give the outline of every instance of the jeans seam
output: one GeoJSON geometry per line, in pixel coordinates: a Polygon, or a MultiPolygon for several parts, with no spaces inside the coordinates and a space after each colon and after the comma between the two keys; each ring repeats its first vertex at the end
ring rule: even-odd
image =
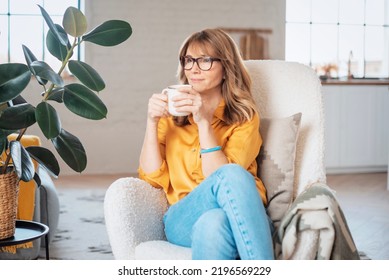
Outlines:
{"type": "MultiPolygon", "coordinates": [[[[246,231],[244,225],[243,221],[239,221],[238,217],[240,216],[235,210],[234,206],[233,205],[233,200],[229,195],[231,191],[229,185],[226,194],[228,199],[227,200],[233,213],[234,218],[236,223],[239,230],[239,234],[240,234],[243,241],[243,244],[246,250],[249,257],[249,259],[253,259],[253,255],[251,246],[249,244],[251,239],[247,238],[248,234],[247,228],[246,231]]],[[[220,181],[224,181],[223,180],[218,173],[217,176],[220,181]]]]}

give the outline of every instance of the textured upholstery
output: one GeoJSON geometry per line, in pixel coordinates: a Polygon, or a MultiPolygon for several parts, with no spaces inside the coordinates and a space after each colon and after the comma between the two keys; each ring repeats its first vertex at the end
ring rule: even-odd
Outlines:
{"type": "MultiPolygon", "coordinates": [[[[262,118],[285,118],[301,112],[302,115],[296,147],[295,168],[293,191],[294,198],[312,183],[317,182],[326,183],[324,164],[324,121],[321,91],[321,84],[315,72],[307,66],[298,63],[272,60],[256,60],[245,62],[253,81],[253,93],[260,111],[262,118]]],[[[167,206],[166,198],[161,190],[155,189],[145,182],[135,178],[122,178],[112,183],[106,194],[104,204],[105,219],[108,235],[115,259],[191,259],[191,249],[176,246],[166,241],[164,236],[162,218],[167,206]]],[[[312,259],[305,248],[315,247],[317,243],[317,232],[304,232],[299,237],[301,246],[293,258],[312,259]]]]}
{"type": "Polygon", "coordinates": [[[301,192],[310,184],[317,181],[326,182],[324,163],[324,116],[321,89],[321,83],[313,69],[300,63],[292,62],[264,60],[266,61],[247,61],[246,65],[249,71],[253,81],[253,93],[260,111],[261,117],[274,118],[281,118],[290,116],[298,112],[302,112],[302,117],[298,136],[295,164],[294,197],[301,192]]]}

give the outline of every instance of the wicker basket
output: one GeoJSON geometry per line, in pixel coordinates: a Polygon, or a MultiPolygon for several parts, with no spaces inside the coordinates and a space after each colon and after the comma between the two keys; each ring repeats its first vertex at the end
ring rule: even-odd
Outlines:
{"type": "Polygon", "coordinates": [[[18,194],[19,189],[18,178],[15,172],[0,175],[0,239],[5,239],[11,237],[15,234],[15,227],[17,210],[18,194]]]}

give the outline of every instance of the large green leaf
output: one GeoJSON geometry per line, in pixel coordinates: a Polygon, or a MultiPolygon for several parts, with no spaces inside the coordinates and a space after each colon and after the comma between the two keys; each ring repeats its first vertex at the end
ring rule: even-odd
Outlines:
{"type": "Polygon", "coordinates": [[[35,61],[37,61],[37,59],[30,49],[27,46],[23,45],[22,44],[22,48],[24,53],[25,59],[29,68],[30,72],[34,75],[37,80],[39,84],[43,85],[47,84],[47,80],[41,78],[37,76],[36,75],[34,68],[31,67],[31,63],[35,61]]]}
{"type": "Polygon", "coordinates": [[[86,87],[80,84],[70,84],[65,86],[65,91],[63,96],[63,100],[65,105],[69,110],[78,115],[88,119],[99,120],[105,118],[107,114],[107,108],[97,95],[86,87]]]}
{"type": "Polygon", "coordinates": [[[55,138],[51,140],[54,146],[61,157],[70,168],[77,172],[82,172],[86,168],[87,162],[86,152],[85,151],[82,144],[77,137],[66,131],[62,128],[60,135],[55,138]]]}
{"type": "Polygon", "coordinates": [[[55,108],[46,102],[42,101],[41,103],[37,105],[35,112],[35,117],[41,130],[47,139],[51,139],[57,137],[59,134],[61,130],[61,124],[59,116],[56,111],[55,108]]]}
{"type": "MultiPolygon", "coordinates": [[[[61,61],[64,61],[67,56],[68,52],[69,49],[70,51],[71,46],[69,42],[68,41],[67,45],[62,45],[57,39],[54,34],[50,29],[47,33],[46,40],[46,45],[50,53],[55,57],[61,61]]],[[[56,24],[55,25],[55,26],[60,34],[64,34],[64,36],[66,36],[66,32],[65,31],[60,25],[56,24]]],[[[72,56],[72,55],[73,54],[69,55],[72,56]]]]}
{"type": "Polygon", "coordinates": [[[130,37],[132,33],[132,29],[129,23],[124,21],[118,20],[110,20],[103,23],[82,37],[82,40],[94,43],[98,45],[105,46],[114,46],[119,44],[125,41],[130,37]]]}
{"type": "Polygon", "coordinates": [[[5,64],[0,64],[0,103],[4,103],[13,99],[17,96],[25,89],[29,82],[31,78],[31,73],[27,65],[18,63],[9,63],[5,64]]]}
{"type": "Polygon", "coordinates": [[[49,15],[45,10],[44,8],[39,5],[38,5],[41,11],[41,13],[50,30],[51,30],[54,36],[62,45],[67,46],[67,45],[69,41],[67,35],[62,33],[57,30],[57,28],[49,15]]]}
{"type": "Polygon", "coordinates": [[[86,63],[80,61],[76,61],[72,60],[73,61],[69,61],[68,65],[70,72],[76,76],[84,85],[91,89],[95,91],[100,91],[104,89],[105,88],[105,84],[103,80],[96,70],[86,63]]]}
{"type": "Polygon", "coordinates": [[[43,147],[37,146],[30,146],[26,148],[26,149],[29,154],[35,160],[50,173],[53,177],[57,177],[58,176],[60,172],[60,168],[58,162],[53,153],[49,150],[43,147]]]}
{"type": "Polygon", "coordinates": [[[31,158],[25,148],[21,145],[19,141],[11,141],[10,144],[10,151],[12,159],[12,161],[18,177],[23,181],[27,182],[33,179],[34,177],[35,170],[34,165],[31,158]]]}
{"type": "Polygon", "coordinates": [[[50,100],[55,101],[59,103],[63,103],[63,98],[64,88],[62,87],[58,87],[53,89],[47,99],[50,100]]]}
{"type": "Polygon", "coordinates": [[[24,104],[19,104],[12,107],[7,108],[0,112],[0,128],[4,129],[15,130],[26,128],[32,125],[36,122],[35,115],[35,109],[32,105],[27,103],[22,103],[24,104]]]}
{"type": "Polygon", "coordinates": [[[80,10],[73,7],[68,7],[66,11],[65,12],[63,19],[63,26],[66,32],[70,35],[74,37],[79,37],[83,35],[86,32],[87,28],[87,21],[85,16],[80,10]]]}
{"type": "Polygon", "coordinates": [[[31,63],[31,67],[35,70],[35,75],[44,79],[48,80],[54,84],[59,86],[63,86],[64,84],[63,79],[46,63],[42,61],[35,61],[31,63]]]}

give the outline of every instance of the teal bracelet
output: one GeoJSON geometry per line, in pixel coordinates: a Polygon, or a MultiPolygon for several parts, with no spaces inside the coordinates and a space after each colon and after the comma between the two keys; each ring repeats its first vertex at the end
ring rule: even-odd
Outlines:
{"type": "Polygon", "coordinates": [[[208,153],[221,150],[221,146],[217,146],[212,148],[206,149],[201,149],[200,154],[208,153]]]}

